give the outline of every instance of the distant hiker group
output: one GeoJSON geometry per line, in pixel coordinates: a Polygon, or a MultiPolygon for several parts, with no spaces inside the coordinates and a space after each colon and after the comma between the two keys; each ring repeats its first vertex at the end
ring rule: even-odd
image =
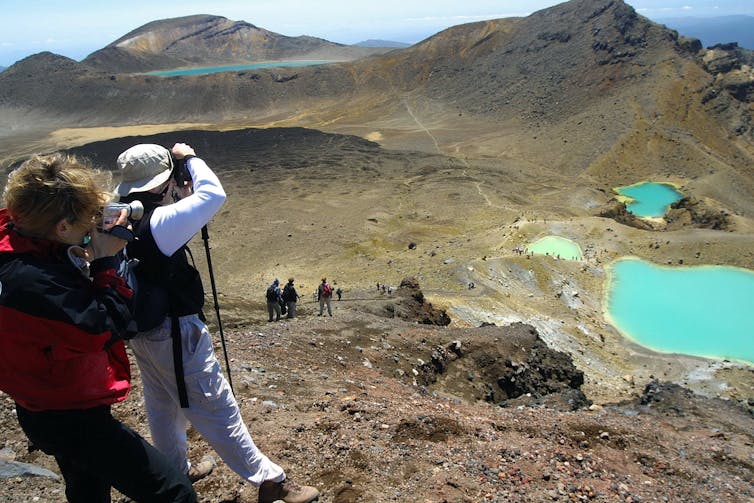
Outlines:
{"type": "MultiPolygon", "coordinates": [[[[265,295],[268,313],[268,322],[280,321],[282,315],[287,315],[287,319],[296,318],[297,304],[301,297],[297,292],[294,285],[294,278],[289,278],[287,283],[281,291],[279,280],[276,277],[271,284],[267,287],[265,295]]],[[[328,315],[332,317],[332,309],[331,302],[333,294],[337,295],[338,300],[341,300],[343,291],[339,286],[335,291],[327,281],[327,277],[323,277],[316,292],[316,302],[319,302],[320,310],[318,316],[322,316],[326,306],[328,315]]]]}
{"type": "Polygon", "coordinates": [[[393,288],[392,290],[392,286],[386,285],[383,282],[382,284],[378,282],[376,285],[377,286],[377,290],[383,294],[387,293],[388,295],[392,294],[393,288]]]}
{"type": "Polygon", "coordinates": [[[287,318],[295,318],[296,314],[296,307],[297,303],[300,298],[294,286],[294,278],[289,278],[287,283],[281,291],[279,285],[279,281],[276,277],[273,282],[266,290],[266,298],[269,318],[268,322],[279,321],[282,315],[287,315],[287,318]]]}

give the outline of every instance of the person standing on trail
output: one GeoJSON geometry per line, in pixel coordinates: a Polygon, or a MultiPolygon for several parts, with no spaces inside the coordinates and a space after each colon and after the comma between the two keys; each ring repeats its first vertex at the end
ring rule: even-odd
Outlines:
{"type": "Polygon", "coordinates": [[[276,277],[271,285],[269,285],[265,293],[269,318],[267,322],[279,321],[282,313],[281,306],[281,291],[279,287],[279,281],[276,277]]]}
{"type": "Polygon", "coordinates": [[[330,317],[332,317],[331,301],[333,292],[331,285],[327,282],[327,278],[323,277],[321,282],[318,288],[317,295],[319,303],[320,309],[318,316],[322,316],[326,304],[327,310],[330,317]]]}
{"type": "Polygon", "coordinates": [[[294,278],[289,278],[287,283],[284,287],[282,293],[282,298],[286,304],[287,310],[287,319],[295,318],[296,314],[296,308],[297,302],[300,297],[297,293],[294,286],[294,278]]]}
{"type": "Polygon", "coordinates": [[[169,150],[159,145],[140,143],[119,155],[117,162],[122,181],[116,189],[123,202],[142,201],[145,216],[133,226],[137,238],[126,247],[129,257],[140,260],[135,272],[138,288],[136,296],[138,334],[130,343],[141,372],[147,417],[155,446],[166,455],[175,467],[187,473],[193,481],[209,474],[213,465],[202,462],[193,467],[188,460],[187,427],[190,423],[233,471],[259,489],[259,503],[270,503],[279,499],[289,503],[309,503],[320,495],[315,487],[300,486],[288,478],[285,472],[257,448],[244,422],[237,402],[216,358],[209,330],[203,320],[204,293],[199,272],[189,263],[187,243],[219,210],[227,198],[218,178],[188,144],[178,143],[169,150]],[[146,306],[139,315],[139,305],[146,306]]]}
{"type": "Polygon", "coordinates": [[[125,246],[129,223],[124,209],[112,221],[104,222],[102,208],[110,201],[109,174],[90,167],[69,155],[34,156],[9,174],[4,193],[6,208],[0,210],[0,389],[13,399],[18,422],[31,443],[55,459],[65,482],[65,498],[71,502],[110,503],[112,487],[136,502],[196,502],[196,494],[187,476],[136,432],[111,416],[111,406],[125,400],[131,388],[130,364],[123,339],[134,336],[133,291],[118,273],[118,255],[125,246]]]}

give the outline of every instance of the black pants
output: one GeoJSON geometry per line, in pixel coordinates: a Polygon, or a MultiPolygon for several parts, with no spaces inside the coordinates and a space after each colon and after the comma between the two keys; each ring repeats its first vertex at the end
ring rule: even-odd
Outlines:
{"type": "Polygon", "coordinates": [[[109,503],[111,486],[136,502],[196,502],[197,498],[189,479],[170,465],[166,458],[138,434],[112,417],[108,406],[76,410],[31,412],[16,404],[19,423],[31,442],[46,453],[54,456],[66,483],[66,497],[70,503],[109,503]]]}

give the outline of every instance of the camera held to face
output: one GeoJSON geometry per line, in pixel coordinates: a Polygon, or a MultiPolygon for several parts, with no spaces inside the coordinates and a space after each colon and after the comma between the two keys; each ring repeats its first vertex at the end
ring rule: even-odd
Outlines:
{"type": "Polygon", "coordinates": [[[102,213],[102,223],[99,230],[107,233],[113,226],[120,216],[122,210],[125,209],[127,217],[131,220],[140,220],[144,214],[144,206],[139,200],[135,200],[128,203],[120,203],[114,202],[106,204],[103,208],[102,213]]]}
{"type": "Polygon", "coordinates": [[[177,186],[180,188],[184,187],[186,184],[192,181],[191,175],[188,169],[187,164],[187,158],[179,159],[173,157],[173,166],[174,166],[172,174],[177,186]]]}

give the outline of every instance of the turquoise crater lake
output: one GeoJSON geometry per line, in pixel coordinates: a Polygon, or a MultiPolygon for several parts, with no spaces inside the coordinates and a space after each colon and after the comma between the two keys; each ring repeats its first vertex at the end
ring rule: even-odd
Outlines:
{"type": "Polygon", "coordinates": [[[525,251],[537,254],[547,255],[568,260],[580,260],[583,258],[581,249],[579,245],[573,241],[559,236],[546,236],[529,245],[525,251]]]}
{"type": "Polygon", "coordinates": [[[625,336],[639,344],[657,351],[741,361],[754,365],[754,272],[746,269],[721,266],[681,267],[664,267],[633,258],[615,261],[609,269],[605,306],[607,320],[625,336]]]}
{"type": "Polygon", "coordinates": [[[201,67],[159,71],[147,72],[146,75],[160,76],[163,77],[180,76],[197,75],[226,72],[239,71],[254,69],[285,67],[301,67],[334,63],[337,61],[321,60],[315,61],[290,61],[262,62],[238,65],[219,66],[211,67],[201,67]]]}
{"type": "Polygon", "coordinates": [[[683,194],[672,185],[667,183],[646,182],[614,189],[617,193],[621,195],[626,203],[626,210],[639,217],[663,217],[668,210],[670,205],[683,197],[683,194]]]}

